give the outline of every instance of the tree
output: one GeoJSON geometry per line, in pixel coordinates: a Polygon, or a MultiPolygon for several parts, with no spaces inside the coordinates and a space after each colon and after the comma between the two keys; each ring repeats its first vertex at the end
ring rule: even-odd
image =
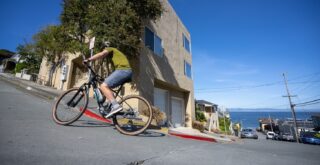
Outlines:
{"type": "Polygon", "coordinates": [[[73,43],[69,36],[64,29],[63,26],[55,25],[50,25],[52,26],[48,26],[41,31],[36,34],[33,38],[35,41],[35,50],[37,54],[41,57],[45,57],[49,65],[50,64],[51,65],[48,77],[49,77],[49,84],[47,85],[52,85],[52,78],[55,71],[57,67],[59,67],[64,61],[67,57],[65,56],[65,52],[71,51],[74,48],[73,43]]]}
{"type": "Polygon", "coordinates": [[[207,121],[204,114],[200,109],[201,108],[197,107],[195,113],[196,111],[196,120],[202,122],[206,122],[207,121]]]}
{"type": "Polygon", "coordinates": [[[63,0],[63,10],[61,16],[61,22],[62,24],[75,42],[75,47],[84,55],[87,50],[86,38],[96,37],[96,49],[101,49],[102,42],[107,40],[111,42],[113,46],[119,48],[126,54],[132,56],[138,55],[140,51],[141,38],[143,22],[146,20],[156,20],[161,14],[163,10],[159,0],[141,0],[137,1],[133,0],[63,0]]]}
{"type": "Polygon", "coordinates": [[[34,36],[36,53],[43,57],[45,57],[51,65],[49,76],[49,85],[52,85],[52,78],[55,71],[58,66],[61,65],[67,56],[64,55],[67,53],[74,53],[79,52],[83,55],[89,54],[87,40],[95,35],[96,38],[96,50],[101,48],[103,41],[109,40],[113,46],[118,48],[128,55],[138,55],[140,47],[140,39],[142,32],[142,24],[144,20],[149,19],[154,20],[160,16],[162,12],[162,6],[159,0],[142,0],[138,1],[130,0],[63,0],[63,10],[60,16],[61,21],[61,25],[54,25],[48,26],[34,36]]]}
{"type": "Polygon", "coordinates": [[[228,132],[229,130],[230,123],[230,119],[224,116],[225,117],[220,118],[219,116],[219,126],[220,130],[224,132],[228,132]]]}
{"type": "Polygon", "coordinates": [[[41,58],[36,52],[35,49],[35,44],[33,43],[27,43],[27,42],[24,44],[19,44],[17,48],[16,48],[18,53],[20,56],[20,58],[17,62],[16,72],[20,72],[22,68],[23,69],[29,69],[27,70],[31,73],[38,73],[40,68],[41,58]],[[19,64],[20,63],[22,64],[19,64]]]}

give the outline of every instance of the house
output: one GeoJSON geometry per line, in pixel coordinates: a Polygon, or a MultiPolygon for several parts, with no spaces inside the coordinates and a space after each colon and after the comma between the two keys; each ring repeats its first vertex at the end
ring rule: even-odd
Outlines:
{"type": "Polygon", "coordinates": [[[213,130],[211,129],[218,130],[219,130],[219,124],[218,105],[204,100],[195,100],[196,108],[197,108],[204,113],[205,117],[207,120],[207,127],[209,127],[208,130],[213,130]],[[212,121],[212,123],[209,122],[212,121]]]}
{"type": "Polygon", "coordinates": [[[313,122],[314,128],[318,131],[320,131],[320,113],[316,114],[315,114],[311,116],[313,122]]]}
{"type": "MultiPolygon", "coordinates": [[[[298,132],[305,131],[312,131],[314,128],[314,124],[312,120],[305,120],[297,119],[296,121],[298,132]]],[[[279,128],[280,132],[286,132],[290,132],[290,130],[288,131],[287,127],[288,128],[289,128],[293,130],[294,130],[294,120],[290,118],[284,120],[283,120],[280,120],[279,124],[278,122],[279,125],[279,128]]]]}
{"type": "Polygon", "coordinates": [[[6,59],[11,58],[14,54],[14,53],[8,50],[4,49],[0,49],[0,65],[4,59],[6,59]]]}
{"type": "Polygon", "coordinates": [[[260,118],[259,121],[259,126],[261,131],[264,132],[270,131],[273,130],[275,132],[279,132],[278,123],[277,125],[278,121],[279,120],[275,120],[271,118],[260,118]]]}
{"type": "MultiPolygon", "coordinates": [[[[194,91],[192,71],[192,62],[191,39],[190,34],[179,18],[170,4],[167,0],[161,0],[165,11],[160,18],[156,21],[145,22],[144,29],[144,33],[141,38],[142,38],[144,45],[141,51],[139,58],[133,67],[134,75],[134,89],[130,83],[125,85],[124,94],[137,94],[143,96],[153,105],[157,107],[166,114],[167,118],[164,123],[169,126],[176,127],[192,127],[191,123],[194,118],[194,91]]],[[[65,90],[80,85],[88,79],[86,71],[81,64],[82,58],[75,54],[69,54],[67,59],[64,63],[64,67],[57,68],[52,78],[54,87],[65,90]],[[61,79],[63,68],[66,74],[63,82],[61,79]]],[[[44,58],[38,75],[45,81],[49,80],[48,75],[50,68],[44,58]]]]}
{"type": "Polygon", "coordinates": [[[14,70],[16,63],[15,59],[11,58],[16,54],[12,52],[4,49],[0,49],[0,66],[1,64],[0,69],[1,67],[0,72],[9,72],[13,70],[14,70]]]}

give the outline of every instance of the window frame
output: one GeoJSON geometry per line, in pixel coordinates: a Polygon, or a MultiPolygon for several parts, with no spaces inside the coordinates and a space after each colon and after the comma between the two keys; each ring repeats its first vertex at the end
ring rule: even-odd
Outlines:
{"type": "Polygon", "coordinates": [[[188,39],[184,33],[182,33],[183,46],[186,51],[190,54],[191,54],[191,43],[189,39],[188,39]],[[187,40],[187,45],[186,43],[187,40]]]}
{"type": "Polygon", "coordinates": [[[184,75],[189,78],[192,79],[193,79],[192,72],[192,67],[190,63],[185,60],[184,63],[184,75]],[[187,66],[191,67],[190,68],[190,72],[188,75],[188,67],[187,66]]]}
{"type": "Polygon", "coordinates": [[[163,52],[163,41],[160,36],[159,36],[152,31],[151,29],[146,26],[145,27],[145,46],[149,48],[154,54],[160,57],[163,57],[164,53],[163,52]],[[152,35],[153,40],[152,41],[148,41],[151,39],[151,36],[148,37],[147,34],[152,35]],[[152,44],[154,45],[151,45],[152,44]]]}

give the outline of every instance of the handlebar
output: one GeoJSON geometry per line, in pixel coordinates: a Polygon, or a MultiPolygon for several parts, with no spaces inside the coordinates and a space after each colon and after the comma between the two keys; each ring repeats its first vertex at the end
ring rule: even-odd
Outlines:
{"type": "Polygon", "coordinates": [[[87,67],[90,74],[96,78],[96,80],[100,82],[100,83],[104,81],[104,78],[103,78],[99,75],[95,73],[90,64],[88,61],[83,61],[83,63],[85,66],[86,67],[87,67]]]}

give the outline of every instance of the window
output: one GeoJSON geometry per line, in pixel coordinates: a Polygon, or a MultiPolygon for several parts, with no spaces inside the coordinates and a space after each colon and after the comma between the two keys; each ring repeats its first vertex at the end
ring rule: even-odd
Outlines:
{"type": "Polygon", "coordinates": [[[191,66],[188,62],[185,61],[185,67],[184,71],[185,75],[191,79],[192,79],[192,75],[191,66]]]}
{"type": "Polygon", "coordinates": [[[156,54],[162,57],[162,52],[163,48],[162,47],[162,43],[161,45],[162,41],[161,38],[159,38],[156,34],[154,37],[154,50],[155,54],[156,54]]]}
{"type": "Polygon", "coordinates": [[[190,43],[187,37],[183,34],[183,45],[186,50],[190,53],[191,52],[190,49],[190,43]]]}
{"type": "Polygon", "coordinates": [[[152,50],[155,54],[161,57],[163,56],[163,53],[162,42],[161,38],[152,32],[149,28],[145,27],[145,46],[152,50]]]}
{"type": "Polygon", "coordinates": [[[147,28],[145,28],[145,46],[151,49],[152,50],[154,50],[154,35],[152,31],[147,28]]]}

